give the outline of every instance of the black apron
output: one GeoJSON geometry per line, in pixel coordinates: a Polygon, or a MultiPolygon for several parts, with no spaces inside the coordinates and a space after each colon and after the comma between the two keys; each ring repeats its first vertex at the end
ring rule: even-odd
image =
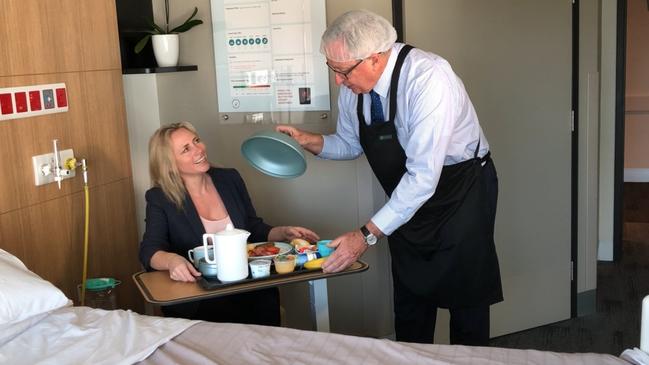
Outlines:
{"type": "MultiPolygon", "coordinates": [[[[483,169],[487,168],[494,169],[489,153],[482,158],[478,157],[479,142],[472,159],[443,167],[434,195],[422,205],[411,219],[392,233],[388,239],[392,258],[393,277],[416,295],[434,298],[437,305],[446,308],[471,307],[492,304],[502,300],[500,276],[493,238],[493,224],[495,216],[495,199],[491,210],[483,169]]],[[[372,169],[387,195],[391,195],[406,171],[406,155],[398,140],[394,122],[397,108],[396,98],[400,72],[405,58],[413,46],[405,45],[399,53],[391,78],[389,119],[383,123],[366,125],[363,113],[363,94],[358,94],[357,109],[360,143],[372,169]]]]}

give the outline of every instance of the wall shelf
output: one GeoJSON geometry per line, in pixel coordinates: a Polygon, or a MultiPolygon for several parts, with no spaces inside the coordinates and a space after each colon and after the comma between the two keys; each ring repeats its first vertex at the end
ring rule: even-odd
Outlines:
{"type": "Polygon", "coordinates": [[[156,67],[134,68],[127,68],[122,70],[122,74],[143,74],[162,73],[177,72],[190,71],[194,71],[198,70],[198,65],[182,65],[184,66],[162,67],[156,67]]]}

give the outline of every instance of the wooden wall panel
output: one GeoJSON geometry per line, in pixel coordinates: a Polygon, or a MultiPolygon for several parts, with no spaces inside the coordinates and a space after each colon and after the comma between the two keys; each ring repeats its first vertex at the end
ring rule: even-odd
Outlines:
{"type": "Polygon", "coordinates": [[[82,122],[86,131],[86,140],[88,144],[88,155],[106,162],[105,168],[94,170],[92,177],[99,182],[110,181],[131,175],[130,152],[128,141],[128,131],[125,118],[124,100],[121,71],[116,70],[112,71],[83,73],[83,92],[86,108],[86,119],[82,122]]]}
{"type": "MultiPolygon", "coordinates": [[[[63,290],[67,296],[78,304],[76,285],[82,281],[84,210],[85,205],[84,194],[80,192],[0,215],[0,247],[19,257],[30,269],[63,290]]],[[[125,214],[134,210],[133,201],[133,191],[131,178],[90,189],[90,216],[88,277],[115,277],[123,283],[117,291],[120,307],[133,309],[140,312],[144,309],[141,298],[132,281],[131,275],[141,269],[137,258],[138,244],[136,229],[131,214],[125,214]]]]}
{"type": "Polygon", "coordinates": [[[116,8],[114,0],[91,1],[67,0],[73,2],[78,6],[84,15],[81,19],[81,24],[80,43],[82,64],[84,70],[97,69],[121,69],[121,64],[119,42],[119,35],[117,21],[116,8]],[[93,52],[86,52],[89,48],[93,49],[93,52]]]}
{"type": "Polygon", "coordinates": [[[64,1],[44,1],[45,8],[38,21],[46,20],[42,25],[47,25],[45,37],[48,43],[46,46],[53,55],[52,59],[47,59],[39,62],[46,62],[47,69],[54,73],[70,71],[78,71],[87,68],[82,68],[81,58],[83,53],[82,32],[80,21],[82,14],[79,10],[79,1],[62,0],[64,1]]]}
{"type": "Polygon", "coordinates": [[[18,168],[12,168],[11,160],[18,157],[18,153],[15,142],[13,143],[13,136],[12,129],[10,124],[0,122],[0,157],[0,171],[4,171],[0,180],[0,214],[19,207],[21,199],[24,199],[22,192],[21,186],[16,183],[23,174],[18,168]]]}
{"type": "Polygon", "coordinates": [[[128,307],[140,312],[143,308],[143,299],[130,276],[142,269],[138,259],[139,245],[139,239],[137,235],[137,226],[134,220],[134,196],[132,179],[128,178],[119,182],[91,189],[91,239],[92,245],[90,249],[90,274],[96,277],[105,276],[113,276],[122,280],[122,285],[119,290],[118,301],[121,307],[128,307]]]}
{"type": "Polygon", "coordinates": [[[77,300],[76,285],[81,282],[82,267],[84,211],[83,182],[80,169],[76,178],[64,180],[60,191],[55,184],[34,187],[31,156],[51,152],[53,139],[57,137],[61,149],[73,148],[77,158],[87,158],[90,178],[90,236],[89,277],[114,277],[123,281],[118,291],[118,307],[143,311],[143,300],[132,282],[131,275],[141,269],[137,259],[138,243],[123,92],[115,5],[113,0],[80,1],[76,0],[43,1],[38,0],[0,0],[0,88],[65,82],[68,88],[69,112],[20,119],[0,121],[0,200],[0,247],[20,257],[28,267],[63,290],[70,299],[77,300]]]}
{"type": "Polygon", "coordinates": [[[2,42],[0,42],[0,76],[28,74],[32,74],[38,71],[42,73],[55,72],[55,63],[48,60],[54,60],[54,49],[50,47],[51,41],[50,29],[48,23],[46,7],[48,2],[44,1],[30,1],[0,0],[0,31],[2,42]]]}
{"type": "Polygon", "coordinates": [[[120,69],[119,46],[116,12],[114,0],[95,0],[89,1],[67,0],[48,1],[30,0],[0,0],[0,33],[3,37],[0,46],[0,76],[66,72],[85,70],[120,69]]]}

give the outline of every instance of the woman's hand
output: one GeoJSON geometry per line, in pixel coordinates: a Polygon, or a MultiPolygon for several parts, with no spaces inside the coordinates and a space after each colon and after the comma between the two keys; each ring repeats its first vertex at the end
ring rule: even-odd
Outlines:
{"type": "Polygon", "coordinates": [[[289,242],[296,238],[301,238],[313,243],[319,240],[319,236],[314,232],[308,229],[303,227],[293,226],[278,226],[271,229],[268,236],[269,241],[289,242]]]}
{"type": "Polygon", "coordinates": [[[174,256],[170,256],[167,265],[171,279],[176,281],[189,282],[194,282],[196,281],[195,277],[201,276],[201,273],[195,269],[195,267],[189,261],[182,257],[176,254],[171,254],[174,256]]]}
{"type": "Polygon", "coordinates": [[[168,270],[171,279],[176,281],[189,282],[194,282],[196,281],[195,277],[202,276],[200,272],[196,270],[194,266],[185,258],[177,254],[164,251],[158,251],[152,256],[150,264],[152,268],[156,270],[168,270]]]}

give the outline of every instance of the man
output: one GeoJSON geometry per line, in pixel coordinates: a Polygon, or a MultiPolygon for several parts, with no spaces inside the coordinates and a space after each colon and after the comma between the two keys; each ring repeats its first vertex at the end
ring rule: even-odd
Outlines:
{"type": "Polygon", "coordinates": [[[445,60],[436,55],[396,43],[396,31],[386,19],[368,11],[359,10],[346,13],[335,20],[322,36],[321,49],[340,89],[337,129],[335,134],[324,136],[307,132],[288,126],[278,126],[277,130],[293,137],[305,149],[324,159],[352,159],[364,152],[372,169],[390,199],[361,229],[338,236],[331,245],[338,248],[323,265],[324,272],[343,271],[381,237],[388,236],[392,262],[396,338],[400,341],[433,343],[437,307],[448,308],[451,315],[450,327],[451,344],[487,345],[489,337],[489,306],[502,300],[500,275],[493,237],[497,195],[497,175],[489,153],[489,145],[481,129],[475,111],[462,83],[445,60]]]}

